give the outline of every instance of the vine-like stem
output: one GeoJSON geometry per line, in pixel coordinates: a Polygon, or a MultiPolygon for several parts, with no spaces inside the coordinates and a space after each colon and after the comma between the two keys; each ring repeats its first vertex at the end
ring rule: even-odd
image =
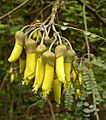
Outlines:
{"type": "Polygon", "coordinates": [[[51,113],[52,117],[53,120],[56,120],[54,112],[53,107],[50,100],[48,99],[47,98],[47,102],[50,108],[51,113]]]}
{"type": "Polygon", "coordinates": [[[52,26],[53,30],[57,35],[59,39],[60,44],[62,44],[61,36],[59,34],[56,30],[54,24],[52,26]]]}
{"type": "Polygon", "coordinates": [[[44,30],[45,34],[45,35],[48,39],[49,37],[47,29],[48,26],[43,25],[44,30]]]}
{"type": "Polygon", "coordinates": [[[8,70],[5,75],[1,84],[0,85],[0,92],[2,89],[5,84],[5,83],[8,79],[10,72],[9,74],[9,70],[8,70]]]}
{"type": "Polygon", "coordinates": [[[45,24],[46,24],[50,18],[52,16],[48,16],[48,18],[42,23],[45,24]]]}
{"type": "Polygon", "coordinates": [[[51,19],[49,23],[50,25],[53,24],[54,24],[55,15],[56,15],[59,4],[59,0],[58,0],[53,4],[52,9],[51,19]]]}
{"type": "Polygon", "coordinates": [[[45,33],[44,31],[41,42],[40,44],[43,44],[44,39],[45,35],[45,33]]]}
{"type": "Polygon", "coordinates": [[[32,104],[28,107],[26,116],[28,119],[30,109],[35,106],[40,102],[38,101],[32,104]]]}
{"type": "Polygon", "coordinates": [[[48,29],[47,34],[48,32],[48,36],[49,35],[51,28],[51,26],[49,26],[48,29]]]}
{"type": "Polygon", "coordinates": [[[90,72],[90,76],[92,88],[92,92],[93,102],[96,115],[95,113],[95,115],[97,120],[99,120],[99,117],[96,104],[96,98],[94,89],[94,85],[93,84],[95,79],[94,78],[92,69],[90,69],[89,72],[90,72]]]}
{"type": "MultiPolygon", "coordinates": [[[[16,7],[12,10],[2,16],[0,16],[0,21],[5,18],[9,16],[19,10],[23,7],[30,3],[34,1],[35,0],[27,0],[25,1],[21,4],[16,7]]],[[[37,1],[38,0],[36,0],[36,1],[37,1]]]]}
{"type": "MultiPolygon", "coordinates": [[[[88,32],[87,23],[85,10],[85,4],[83,4],[83,13],[84,23],[85,31],[88,32]]],[[[90,60],[90,48],[88,38],[88,37],[85,33],[85,39],[87,47],[88,57],[89,62],[90,60]]]]}
{"type": "Polygon", "coordinates": [[[39,37],[41,33],[40,32],[39,30],[38,33],[36,40],[36,44],[39,40],[39,37]]]}
{"type": "Polygon", "coordinates": [[[61,36],[61,38],[63,38],[68,44],[71,50],[72,49],[73,49],[71,44],[67,38],[66,40],[66,38],[61,36]]]}
{"type": "Polygon", "coordinates": [[[54,40],[51,44],[49,48],[49,51],[51,51],[51,49],[54,44],[57,40],[57,36],[55,35],[54,34],[55,39],[54,40]]]}
{"type": "Polygon", "coordinates": [[[37,19],[44,10],[51,6],[54,2],[51,3],[41,10],[38,14],[35,19],[37,19]]]}
{"type": "Polygon", "coordinates": [[[36,27],[34,27],[27,29],[27,31],[25,32],[25,36],[26,35],[32,31],[33,29],[34,31],[36,27]]]}
{"type": "Polygon", "coordinates": [[[40,28],[41,25],[45,25],[48,21],[50,19],[50,15],[43,23],[33,23],[32,25],[28,25],[24,26],[21,30],[22,31],[25,29],[29,27],[31,27],[31,29],[29,28],[29,29],[26,33],[25,31],[25,35],[26,35],[30,32],[36,28],[36,25],[39,25],[40,28]]]}
{"type": "MultiPolygon", "coordinates": [[[[95,110],[96,115],[96,119],[99,120],[99,116],[97,111],[96,108],[97,110],[96,105],[96,96],[95,95],[93,82],[94,82],[93,76],[93,72],[91,68],[89,69],[90,75],[91,76],[89,76],[91,80],[92,88],[92,92],[93,102],[95,110]]],[[[87,23],[85,9],[85,2],[83,5],[83,11],[84,23],[85,31],[88,32],[87,23]]],[[[90,63],[90,48],[88,38],[88,37],[85,33],[85,39],[87,47],[88,56],[88,60],[90,63]]]]}
{"type": "Polygon", "coordinates": [[[23,27],[20,31],[22,31],[27,28],[32,27],[36,27],[36,25],[40,25],[42,23],[34,23],[36,24],[27,25],[23,27]]]}
{"type": "Polygon", "coordinates": [[[94,33],[88,32],[85,31],[85,30],[74,27],[70,26],[66,26],[54,23],[56,24],[54,25],[61,27],[65,27],[69,29],[71,29],[82,32],[82,33],[87,34],[87,33],[90,34],[86,36],[93,35],[99,38],[104,40],[106,43],[106,38],[100,36],[94,33]]]}
{"type": "Polygon", "coordinates": [[[29,38],[31,38],[34,32],[35,32],[40,29],[40,28],[41,27],[37,28],[33,31],[30,33],[29,38]]]}
{"type": "Polygon", "coordinates": [[[35,25],[27,25],[23,27],[20,31],[22,31],[27,28],[34,26],[35,25]]]}
{"type": "Polygon", "coordinates": [[[106,21],[99,15],[101,14],[98,14],[97,10],[93,9],[92,7],[85,3],[84,3],[85,2],[81,0],[77,0],[79,3],[80,4],[83,6],[83,4],[85,4],[85,7],[89,10],[96,16],[99,21],[101,21],[101,22],[105,27],[106,25],[106,21]]]}

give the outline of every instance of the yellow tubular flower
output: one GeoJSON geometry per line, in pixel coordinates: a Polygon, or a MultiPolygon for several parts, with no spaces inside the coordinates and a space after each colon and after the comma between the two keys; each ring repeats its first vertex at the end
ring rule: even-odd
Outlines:
{"type": "Polygon", "coordinates": [[[72,69],[71,77],[73,81],[76,81],[77,77],[77,73],[76,69],[72,69]]]}
{"type": "Polygon", "coordinates": [[[23,51],[19,59],[19,72],[22,73],[24,71],[25,67],[25,62],[26,64],[25,57],[25,52],[23,51]]]}
{"type": "Polygon", "coordinates": [[[52,84],[54,77],[54,65],[55,57],[54,53],[48,50],[49,51],[44,52],[43,56],[43,60],[44,59],[46,64],[45,65],[45,71],[44,80],[42,86],[42,88],[44,96],[44,97],[48,96],[46,95],[49,94],[52,84]]]}
{"type": "Polygon", "coordinates": [[[56,58],[56,74],[59,80],[63,83],[65,83],[66,82],[65,77],[64,64],[64,54],[66,51],[66,46],[64,45],[58,45],[55,50],[56,58]]]}
{"type": "Polygon", "coordinates": [[[65,83],[65,78],[64,65],[64,56],[63,55],[57,58],[56,59],[56,73],[58,78],[61,82],[65,83]]]}
{"type": "Polygon", "coordinates": [[[22,52],[23,48],[22,46],[16,43],[15,44],[15,45],[12,52],[10,57],[8,59],[9,62],[15,62],[20,56],[22,52]]]}
{"type": "Polygon", "coordinates": [[[44,75],[44,63],[42,59],[42,57],[38,58],[37,57],[37,62],[36,71],[36,75],[35,80],[33,86],[33,90],[32,90],[35,94],[37,92],[41,85],[43,81],[44,75]]]}
{"type": "Polygon", "coordinates": [[[68,88],[73,88],[73,85],[71,79],[71,74],[70,76],[71,72],[70,74],[71,71],[72,63],[66,63],[65,62],[64,67],[66,78],[66,84],[64,84],[64,92],[66,89],[67,84],[68,86],[68,88]]]}
{"type": "Polygon", "coordinates": [[[29,80],[29,83],[31,79],[34,78],[35,74],[36,64],[36,52],[35,54],[36,46],[36,42],[32,39],[27,39],[25,42],[26,57],[26,67],[24,73],[24,79],[29,80]]]}
{"type": "Polygon", "coordinates": [[[37,92],[41,85],[43,81],[44,75],[44,69],[45,65],[44,67],[44,62],[42,58],[42,54],[46,51],[46,46],[43,44],[39,44],[41,45],[38,45],[36,49],[37,59],[37,63],[35,75],[35,80],[33,86],[33,90],[32,90],[35,94],[37,92]]]}
{"type": "Polygon", "coordinates": [[[61,96],[61,90],[62,84],[58,79],[54,79],[53,82],[53,93],[55,100],[57,104],[60,104],[61,96]]]}
{"type": "Polygon", "coordinates": [[[9,58],[8,59],[9,62],[12,63],[10,62],[15,62],[20,56],[22,52],[25,38],[25,34],[21,31],[17,31],[15,37],[16,41],[12,52],[9,58]]]}
{"type": "Polygon", "coordinates": [[[36,62],[36,54],[34,53],[27,53],[26,58],[26,68],[28,72],[27,73],[27,77],[30,79],[34,78],[35,74],[36,62]]]}
{"type": "Polygon", "coordinates": [[[81,94],[81,90],[78,88],[77,87],[75,95],[75,99],[78,100],[79,97],[80,99],[81,94]]]}
{"type": "Polygon", "coordinates": [[[64,66],[66,78],[67,83],[68,82],[70,82],[70,75],[72,64],[70,63],[65,63],[64,66]]]}
{"type": "Polygon", "coordinates": [[[43,91],[45,92],[51,89],[52,84],[54,76],[54,67],[49,65],[50,64],[46,63],[45,68],[45,74],[43,83],[42,88],[43,91]]]}
{"type": "Polygon", "coordinates": [[[82,75],[80,72],[78,75],[78,80],[80,85],[82,85],[83,82],[82,75]]]}
{"type": "Polygon", "coordinates": [[[21,58],[19,58],[19,66],[20,70],[19,70],[21,74],[24,70],[25,66],[25,60],[21,58]]]}
{"type": "Polygon", "coordinates": [[[70,74],[72,67],[72,62],[75,56],[75,51],[71,49],[70,49],[66,51],[65,56],[65,67],[64,65],[65,69],[66,81],[68,82],[72,82],[71,81],[70,77],[71,79],[70,74]]]}
{"type": "Polygon", "coordinates": [[[12,83],[15,79],[15,73],[13,71],[10,75],[10,83],[12,83]]]}

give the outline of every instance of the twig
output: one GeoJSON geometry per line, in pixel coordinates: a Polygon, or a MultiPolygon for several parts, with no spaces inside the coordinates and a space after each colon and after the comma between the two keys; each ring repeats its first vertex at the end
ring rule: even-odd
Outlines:
{"type": "Polygon", "coordinates": [[[37,28],[33,31],[30,33],[29,37],[30,39],[33,34],[35,32],[41,28],[40,26],[39,28],[37,28]]]}
{"type": "Polygon", "coordinates": [[[100,36],[94,33],[90,32],[86,32],[85,30],[74,27],[61,25],[59,24],[55,24],[55,25],[60,27],[64,27],[78,31],[79,31],[85,34],[88,33],[90,34],[88,35],[94,35],[99,38],[105,40],[106,43],[106,38],[100,36]]]}
{"type": "Polygon", "coordinates": [[[25,31],[23,30],[30,27],[32,28],[33,27],[37,27],[35,26],[41,24],[39,23],[34,23],[36,24],[32,24],[24,26],[21,30],[21,31],[25,31]]]}
{"type": "Polygon", "coordinates": [[[9,75],[9,70],[8,70],[5,76],[4,77],[4,78],[0,86],[0,90],[2,90],[3,87],[5,82],[6,82],[7,79],[9,75]]]}
{"type": "Polygon", "coordinates": [[[47,34],[48,32],[48,36],[49,35],[51,28],[51,26],[49,26],[48,29],[47,34]]]}
{"type": "Polygon", "coordinates": [[[48,98],[47,101],[47,102],[50,108],[50,109],[52,116],[53,120],[56,120],[55,116],[51,102],[48,98]]]}
{"type": "Polygon", "coordinates": [[[57,35],[59,39],[60,44],[62,44],[62,42],[61,38],[59,34],[56,30],[54,24],[52,26],[53,31],[57,34],[57,35]]]}
{"type": "Polygon", "coordinates": [[[95,113],[96,119],[97,120],[99,120],[99,115],[97,110],[96,101],[96,97],[94,89],[94,84],[93,83],[95,80],[94,75],[92,69],[89,69],[89,73],[91,73],[89,75],[91,76],[89,76],[91,80],[92,87],[92,91],[93,103],[95,111],[96,115],[95,113]]]}
{"type": "Polygon", "coordinates": [[[55,39],[54,40],[51,44],[49,48],[49,50],[50,52],[54,44],[57,40],[57,36],[55,35],[54,34],[55,39]]]}
{"type": "Polygon", "coordinates": [[[84,3],[85,5],[85,7],[93,13],[99,20],[99,22],[100,20],[105,27],[106,25],[106,23],[100,15],[90,6],[86,4],[80,0],[76,0],[83,6],[84,3]]]}
{"type": "Polygon", "coordinates": [[[41,10],[38,14],[35,19],[37,19],[41,13],[53,4],[55,2],[53,2],[51,3],[41,10]]]}
{"type": "Polygon", "coordinates": [[[47,27],[43,24],[41,25],[43,26],[46,38],[49,38],[48,31],[47,30],[48,24],[47,27]]]}
{"type": "Polygon", "coordinates": [[[36,26],[32,27],[31,29],[31,27],[29,28],[25,31],[25,35],[29,34],[31,31],[36,29],[36,26]]]}
{"type": "Polygon", "coordinates": [[[68,44],[71,50],[73,49],[71,43],[70,44],[69,39],[68,41],[65,37],[61,36],[61,38],[63,38],[68,44]]]}
{"type": "Polygon", "coordinates": [[[41,44],[43,44],[45,36],[45,32],[44,31],[41,41],[40,45],[41,44]]]}
{"type": "MultiPolygon", "coordinates": [[[[85,31],[88,32],[87,23],[85,10],[85,4],[83,4],[83,13],[84,23],[85,31]]],[[[90,60],[90,48],[88,38],[88,37],[85,33],[85,39],[87,47],[88,57],[89,62],[90,60]]]]}
{"type": "Polygon", "coordinates": [[[0,20],[2,20],[10,15],[14,13],[18,10],[25,6],[29,3],[35,0],[27,0],[25,1],[21,4],[12,10],[0,17],[0,20]]]}
{"type": "Polygon", "coordinates": [[[38,101],[35,103],[30,105],[27,110],[27,114],[26,117],[28,117],[30,109],[35,106],[40,102],[38,101]]]}
{"type": "MultiPolygon", "coordinates": [[[[91,70],[93,69],[89,69],[90,75],[91,75],[92,72],[92,77],[90,76],[89,76],[91,81],[92,87],[92,94],[94,106],[96,115],[95,115],[97,120],[99,120],[99,117],[96,106],[96,95],[95,94],[93,82],[95,79],[93,79],[93,73],[94,72],[90,71],[91,70]]],[[[85,9],[85,2],[83,5],[83,11],[84,23],[85,31],[87,32],[88,31],[87,27],[87,23],[85,9]]],[[[85,33],[85,38],[87,47],[88,55],[88,60],[90,63],[90,48],[88,38],[86,34],[85,33]]]]}
{"type": "Polygon", "coordinates": [[[54,24],[54,20],[59,6],[59,0],[58,0],[53,4],[52,9],[51,19],[49,23],[50,25],[53,24],[54,24]]]}
{"type": "Polygon", "coordinates": [[[3,87],[6,80],[3,80],[0,86],[0,90],[2,90],[3,87]]]}

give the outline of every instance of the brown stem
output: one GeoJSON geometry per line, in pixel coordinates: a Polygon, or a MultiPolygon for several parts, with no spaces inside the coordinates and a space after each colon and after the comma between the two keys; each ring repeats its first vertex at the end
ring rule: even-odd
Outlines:
{"type": "Polygon", "coordinates": [[[48,98],[47,101],[47,102],[50,108],[51,113],[53,120],[56,120],[55,116],[51,102],[48,98]]]}
{"type": "MultiPolygon", "coordinates": [[[[43,12],[45,10],[51,6],[54,2],[51,3],[42,9],[38,14],[35,19],[39,19],[38,18],[43,12]]],[[[34,21],[35,21],[35,20],[34,19],[34,21]]]]}
{"type": "MultiPolygon", "coordinates": [[[[69,29],[73,29],[74,30],[79,31],[85,34],[86,32],[85,30],[74,27],[70,26],[65,26],[66,27],[69,29]]],[[[104,40],[105,42],[106,40],[106,38],[103,37],[91,32],[88,32],[90,35],[94,35],[99,38],[104,40]]],[[[63,26],[65,25],[56,24],[54,25],[61,27],[65,27],[63,26]]]]}
{"type": "Polygon", "coordinates": [[[0,86],[0,89],[1,91],[6,81],[9,76],[9,70],[8,70],[5,76],[4,77],[4,78],[0,86]]]}
{"type": "Polygon", "coordinates": [[[49,24],[53,24],[54,22],[55,16],[57,12],[59,5],[59,0],[57,0],[53,5],[52,10],[51,19],[49,23],[49,24]]]}
{"type": "Polygon", "coordinates": [[[28,107],[26,116],[28,119],[30,109],[35,106],[40,102],[38,101],[32,104],[28,107]]]}
{"type": "MultiPolygon", "coordinates": [[[[85,3],[83,6],[83,13],[84,23],[85,31],[88,32],[87,23],[85,10],[85,3]]],[[[88,38],[88,37],[85,33],[85,39],[87,47],[88,59],[90,62],[90,48],[88,38]]]]}
{"type": "Polygon", "coordinates": [[[35,0],[27,0],[25,1],[21,4],[12,10],[0,17],[0,20],[2,20],[10,15],[14,13],[20,9],[25,6],[29,3],[35,0]]]}
{"type": "MultiPolygon", "coordinates": [[[[85,7],[89,10],[97,17],[99,21],[101,21],[104,26],[106,26],[106,23],[103,19],[95,10],[96,9],[94,9],[90,6],[86,4],[85,7]]],[[[82,0],[77,0],[79,3],[80,4],[83,6],[84,2],[80,1],[82,0]]]]}

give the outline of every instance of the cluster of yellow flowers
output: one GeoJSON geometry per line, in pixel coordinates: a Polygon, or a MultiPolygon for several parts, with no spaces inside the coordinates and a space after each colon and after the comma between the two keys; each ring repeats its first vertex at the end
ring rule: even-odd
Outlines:
{"type": "MultiPolygon", "coordinates": [[[[32,80],[33,82],[33,84],[32,89],[33,93],[37,93],[40,88],[42,88],[42,91],[45,98],[48,95],[52,89],[56,103],[60,104],[61,98],[61,94],[62,84],[64,85],[64,89],[66,85],[67,86],[73,88],[73,81],[74,83],[78,77],[79,84],[81,85],[82,83],[82,76],[78,71],[78,70],[73,68],[72,65],[73,60],[76,55],[74,50],[72,48],[70,43],[66,39],[66,41],[69,45],[63,44],[62,41],[61,36],[59,36],[59,33],[53,28],[55,33],[53,35],[53,39],[52,43],[50,37],[47,36],[46,32],[46,27],[42,26],[42,29],[40,25],[40,27],[33,29],[32,28],[28,31],[27,32],[31,31],[30,37],[28,37],[28,35],[21,30],[16,32],[15,37],[15,45],[11,54],[8,60],[10,63],[14,63],[15,61],[19,59],[20,74],[21,73],[23,73],[23,79],[22,84],[28,85],[32,80]],[[38,29],[39,28],[41,28],[41,31],[38,29]],[[43,32],[42,30],[43,28],[43,32]],[[53,46],[54,44],[54,48],[53,46]],[[25,50],[25,54],[24,52],[25,50]]],[[[81,95],[80,89],[76,89],[76,93],[75,98],[78,99],[81,95]]]]}

